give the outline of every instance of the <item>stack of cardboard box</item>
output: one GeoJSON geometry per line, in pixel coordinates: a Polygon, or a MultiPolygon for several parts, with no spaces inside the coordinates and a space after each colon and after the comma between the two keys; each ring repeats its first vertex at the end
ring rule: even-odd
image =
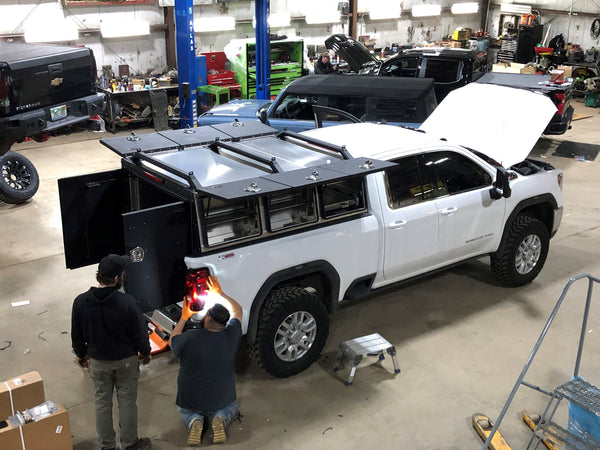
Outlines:
{"type": "Polygon", "coordinates": [[[72,449],[71,431],[68,413],[62,405],[57,405],[57,410],[34,421],[18,426],[11,422],[8,418],[26,410],[33,408],[45,402],[43,381],[39,373],[34,371],[16,377],[5,381],[0,381],[0,424],[4,427],[0,429],[0,449],[7,450],[67,450],[72,449]]]}

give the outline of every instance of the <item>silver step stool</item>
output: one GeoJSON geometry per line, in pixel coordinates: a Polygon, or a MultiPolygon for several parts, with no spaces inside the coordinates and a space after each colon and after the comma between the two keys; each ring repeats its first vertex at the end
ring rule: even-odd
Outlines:
{"type": "Polygon", "coordinates": [[[334,366],[333,371],[337,372],[344,358],[353,363],[346,383],[347,386],[352,385],[353,380],[357,367],[364,357],[369,356],[378,356],[380,361],[385,359],[384,352],[387,352],[391,357],[393,362],[395,374],[399,373],[400,369],[397,363],[395,347],[377,333],[345,341],[339,344],[334,366]]]}

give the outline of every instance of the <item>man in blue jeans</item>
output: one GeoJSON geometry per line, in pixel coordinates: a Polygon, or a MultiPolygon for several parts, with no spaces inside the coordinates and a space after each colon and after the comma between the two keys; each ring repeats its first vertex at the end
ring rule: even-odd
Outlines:
{"type": "Polygon", "coordinates": [[[113,424],[113,391],[117,391],[122,449],[149,449],[151,445],[148,438],[138,439],[137,420],[137,391],[140,361],[145,365],[151,360],[147,326],[137,305],[135,298],[119,291],[122,285],[125,266],[130,262],[129,257],[110,254],[100,261],[96,277],[99,287],[92,287],[86,292],[77,296],[73,303],[71,336],[73,349],[80,367],[87,368],[94,383],[94,398],[96,417],[96,427],[101,447],[105,449],[115,449],[116,445],[113,424]]]}
{"type": "Polygon", "coordinates": [[[181,319],[171,333],[169,344],[175,354],[180,360],[180,368],[178,376],[178,387],[176,401],[188,431],[187,446],[200,445],[203,429],[205,416],[210,420],[213,436],[213,443],[223,443],[227,440],[226,429],[238,409],[235,386],[235,373],[234,362],[241,336],[241,323],[243,311],[239,303],[222,292],[218,280],[210,275],[208,282],[209,289],[228,303],[231,311],[219,303],[210,308],[202,318],[203,328],[183,331],[185,324],[191,313],[185,301],[181,319]]]}

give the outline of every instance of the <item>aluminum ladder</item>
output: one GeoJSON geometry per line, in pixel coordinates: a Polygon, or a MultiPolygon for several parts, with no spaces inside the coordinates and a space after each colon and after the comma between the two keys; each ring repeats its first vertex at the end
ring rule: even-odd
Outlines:
{"type": "Polygon", "coordinates": [[[597,387],[586,381],[579,374],[594,284],[600,283],[600,279],[593,277],[588,274],[582,274],[570,278],[555,305],[514,386],[506,402],[487,439],[483,445],[482,450],[486,450],[490,444],[518,390],[522,385],[531,388],[549,396],[550,399],[542,415],[526,448],[537,448],[542,441],[551,442],[558,448],[581,450],[597,450],[600,445],[587,431],[573,427],[568,430],[553,422],[552,419],[561,401],[566,399],[584,411],[593,414],[600,419],[600,391],[597,387]],[[578,345],[577,355],[571,380],[557,387],[551,392],[534,385],[524,380],[525,376],[535,357],[568,291],[573,284],[582,279],[588,279],[587,293],[578,345]]]}

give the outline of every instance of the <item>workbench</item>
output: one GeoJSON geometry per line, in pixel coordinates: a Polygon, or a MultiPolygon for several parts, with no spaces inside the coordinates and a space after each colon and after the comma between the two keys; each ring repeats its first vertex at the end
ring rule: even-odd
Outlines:
{"type": "Polygon", "coordinates": [[[174,120],[168,116],[167,112],[169,104],[175,105],[178,94],[178,85],[132,91],[119,91],[113,92],[104,89],[100,90],[106,94],[106,107],[102,115],[105,122],[106,129],[113,133],[122,128],[138,125],[140,126],[151,125],[158,131],[164,130],[169,128],[169,119],[174,120]],[[136,105],[140,108],[133,108],[129,105],[136,105]]]}

